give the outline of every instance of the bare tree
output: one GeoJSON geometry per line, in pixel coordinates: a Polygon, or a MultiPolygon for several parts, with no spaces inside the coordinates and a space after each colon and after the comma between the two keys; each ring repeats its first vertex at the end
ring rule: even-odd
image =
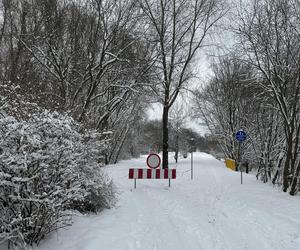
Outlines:
{"type": "Polygon", "coordinates": [[[163,168],[168,168],[168,116],[170,108],[173,104],[182,88],[188,81],[191,77],[191,65],[196,54],[204,45],[204,41],[216,23],[224,14],[224,10],[221,1],[213,0],[139,0],[140,5],[146,18],[145,27],[148,28],[148,38],[152,43],[157,54],[157,60],[155,65],[158,75],[158,84],[152,88],[163,105],[163,168]]]}
{"type": "Polygon", "coordinates": [[[7,1],[1,1],[0,4],[0,17],[1,15],[0,24],[0,44],[1,46],[3,36],[4,34],[7,22],[7,1]]]}
{"type": "Polygon", "coordinates": [[[188,115],[187,111],[184,108],[184,104],[182,103],[175,103],[172,107],[170,111],[170,121],[173,132],[175,135],[174,145],[175,151],[175,155],[174,157],[177,164],[178,161],[178,157],[180,149],[180,138],[182,135],[182,129],[185,125],[188,115]]]}
{"type": "Polygon", "coordinates": [[[253,95],[253,91],[249,91],[249,86],[253,80],[253,73],[247,64],[244,64],[239,61],[235,55],[231,57],[223,58],[217,63],[213,64],[213,70],[214,76],[204,89],[196,92],[194,100],[195,104],[195,112],[196,116],[204,120],[212,134],[216,136],[216,139],[219,143],[226,157],[237,160],[238,158],[238,143],[235,139],[234,134],[241,128],[248,129],[249,127],[247,116],[252,112],[246,108],[249,107],[249,102],[253,105],[252,101],[250,100],[253,95]]]}
{"type": "MultiPolygon", "coordinates": [[[[20,86],[19,91],[41,106],[69,113],[85,127],[95,128],[99,131],[110,130],[117,132],[118,122],[127,119],[127,113],[145,94],[149,84],[149,75],[153,62],[149,47],[145,39],[141,39],[142,32],[136,32],[139,16],[139,10],[134,0],[120,1],[110,0],[106,1],[96,0],[85,1],[67,0],[62,1],[52,0],[46,0],[41,2],[37,0],[30,0],[16,1],[3,1],[6,12],[7,20],[3,50],[2,67],[6,80],[20,86]]],[[[135,106],[134,110],[139,109],[143,108],[135,106]]],[[[113,136],[113,140],[120,137],[113,136]]],[[[123,142],[126,137],[121,137],[123,142]]],[[[119,146],[115,149],[120,151],[119,146]]],[[[5,23],[3,18],[3,28],[5,23]]]]}
{"type": "Polygon", "coordinates": [[[285,139],[285,156],[283,172],[283,191],[290,189],[290,194],[294,195],[297,191],[300,169],[299,148],[300,126],[300,32],[300,7],[298,1],[277,0],[273,1],[269,0],[258,0],[253,3],[251,8],[243,9],[240,14],[240,23],[238,31],[237,31],[249,60],[259,71],[262,77],[266,81],[261,81],[261,85],[264,90],[272,96],[281,115],[283,123],[285,139]]]}

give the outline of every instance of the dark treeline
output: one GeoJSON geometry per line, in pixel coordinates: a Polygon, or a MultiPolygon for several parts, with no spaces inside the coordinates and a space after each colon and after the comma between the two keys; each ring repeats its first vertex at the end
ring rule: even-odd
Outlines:
{"type": "MultiPolygon", "coordinates": [[[[169,147],[170,151],[175,153],[174,157],[176,162],[185,155],[192,151],[199,151],[213,154],[217,157],[221,157],[222,152],[219,146],[217,141],[210,135],[201,135],[190,128],[187,128],[186,125],[188,125],[186,121],[180,122],[182,124],[179,124],[178,119],[170,123],[169,134],[169,147]]],[[[150,152],[161,152],[163,147],[161,138],[162,138],[162,120],[152,120],[150,121],[144,121],[139,123],[139,127],[137,127],[131,132],[129,137],[125,141],[125,146],[121,156],[129,158],[130,157],[136,157],[142,154],[147,154],[150,152]]]]}

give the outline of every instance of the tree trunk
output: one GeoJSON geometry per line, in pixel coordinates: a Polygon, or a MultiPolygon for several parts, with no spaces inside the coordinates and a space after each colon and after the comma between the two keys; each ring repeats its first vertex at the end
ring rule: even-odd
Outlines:
{"type": "Polygon", "coordinates": [[[272,181],[272,184],[275,185],[278,177],[279,177],[279,169],[281,168],[282,160],[283,162],[283,157],[281,157],[278,162],[277,167],[277,169],[272,181]]]}
{"type": "Polygon", "coordinates": [[[21,57],[23,49],[23,45],[21,41],[22,40],[26,37],[26,22],[27,12],[25,6],[23,6],[22,12],[20,17],[21,21],[21,27],[20,31],[19,38],[17,45],[16,51],[14,51],[13,45],[11,48],[12,53],[11,64],[10,77],[10,81],[14,83],[17,79],[19,73],[18,70],[20,65],[19,64],[21,57]]]}
{"type": "Polygon", "coordinates": [[[290,185],[289,174],[290,176],[290,166],[292,158],[292,139],[293,141],[292,135],[289,134],[288,138],[287,139],[287,151],[286,160],[283,171],[283,191],[286,193],[290,185]]]}
{"type": "Polygon", "coordinates": [[[7,17],[7,9],[8,7],[6,6],[6,2],[3,2],[3,23],[1,28],[0,41],[0,46],[1,48],[2,41],[6,27],[7,17]]]}
{"type": "Polygon", "coordinates": [[[118,161],[119,156],[124,144],[127,137],[127,135],[130,129],[130,127],[127,127],[124,133],[124,135],[122,139],[121,144],[120,144],[115,157],[114,163],[115,165],[118,161]]]}
{"type": "Polygon", "coordinates": [[[162,168],[164,169],[168,168],[168,146],[169,148],[168,141],[168,119],[169,107],[168,107],[165,105],[163,109],[163,151],[162,168]]]}
{"type": "Polygon", "coordinates": [[[176,164],[178,162],[178,158],[179,148],[179,137],[178,132],[177,132],[175,140],[175,158],[176,164]]]}
{"type": "Polygon", "coordinates": [[[283,175],[283,191],[286,192],[287,192],[287,191],[289,187],[289,176],[290,170],[289,172],[290,162],[290,156],[287,156],[286,161],[284,166],[283,175]]]}
{"type": "Polygon", "coordinates": [[[297,167],[295,175],[292,182],[290,193],[290,195],[295,195],[297,191],[298,177],[299,179],[300,169],[300,162],[299,162],[297,167]]]}

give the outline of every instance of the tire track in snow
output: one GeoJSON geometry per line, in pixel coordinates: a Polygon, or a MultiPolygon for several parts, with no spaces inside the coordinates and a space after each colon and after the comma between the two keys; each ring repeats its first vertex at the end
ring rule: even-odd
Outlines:
{"type": "Polygon", "coordinates": [[[187,190],[179,188],[181,185],[177,182],[174,188],[175,192],[171,187],[170,193],[164,197],[159,196],[157,193],[151,194],[152,199],[159,199],[159,203],[162,205],[163,209],[167,211],[170,217],[178,224],[184,225],[186,229],[182,234],[185,234],[188,241],[193,241],[194,247],[189,249],[201,249],[201,245],[203,245],[203,240],[205,240],[205,245],[211,247],[208,249],[222,249],[222,240],[219,235],[216,235],[213,223],[215,215],[212,211],[216,210],[216,202],[221,194],[211,192],[216,191],[217,185],[216,177],[208,172],[207,177],[211,179],[209,188],[205,192],[205,194],[199,194],[197,187],[201,182],[187,180],[182,186],[188,186],[192,191],[187,192],[187,190]],[[201,200],[198,203],[196,198],[198,195],[201,200]],[[213,191],[211,188],[212,182],[214,186],[213,191]],[[201,212],[196,208],[202,207],[201,212]],[[194,191],[192,187],[196,187],[194,191]]]}
{"type": "Polygon", "coordinates": [[[132,189],[133,181],[128,179],[128,167],[144,166],[145,157],[136,160],[124,161],[118,164],[107,168],[107,172],[111,174],[119,190],[120,199],[117,207],[94,216],[84,216],[65,231],[61,230],[57,236],[42,247],[38,247],[37,250],[51,250],[55,249],[68,250],[207,250],[300,250],[300,212],[294,208],[300,207],[298,199],[291,200],[283,194],[274,192],[265,185],[261,185],[250,176],[245,176],[245,185],[239,185],[240,174],[226,170],[221,162],[206,154],[196,153],[194,165],[194,180],[190,181],[190,161],[183,158],[177,168],[178,174],[176,180],[172,181],[172,188],[167,188],[167,180],[144,180],[138,181],[136,190],[132,189]]]}
{"type": "Polygon", "coordinates": [[[138,220],[133,231],[130,234],[136,239],[136,243],[134,247],[128,249],[136,249],[151,250],[155,249],[159,250],[170,249],[175,249],[179,247],[183,250],[192,248],[186,248],[187,243],[182,237],[180,233],[176,227],[176,223],[173,222],[168,215],[163,209],[156,199],[154,199],[150,196],[148,191],[144,189],[140,192],[135,190],[134,195],[139,199],[135,199],[136,215],[137,213],[138,220]],[[154,216],[159,215],[161,216],[154,216]]]}
{"type": "MultiPolygon", "coordinates": [[[[274,216],[266,213],[263,209],[258,210],[250,204],[247,198],[247,193],[245,193],[245,199],[239,200],[241,196],[236,197],[235,194],[230,186],[232,182],[225,183],[227,182],[221,179],[220,179],[218,174],[219,170],[215,167],[212,167],[212,174],[217,178],[215,178],[217,186],[222,187],[223,191],[219,197],[218,202],[215,203],[214,208],[219,213],[215,213],[216,219],[214,224],[220,238],[221,238],[224,245],[224,249],[232,250],[233,249],[276,249],[280,250],[284,249],[288,249],[289,242],[285,241],[281,230],[277,231],[276,227],[272,226],[272,220],[274,216]],[[266,218],[269,218],[269,222],[266,224],[266,218]],[[227,230],[224,230],[224,225],[227,225],[227,230]],[[274,241],[274,236],[279,240],[274,241]],[[236,242],[238,238],[240,242],[236,242]]],[[[237,173],[236,178],[237,184],[239,180],[239,173],[237,173]]],[[[242,192],[244,192],[240,184],[235,186],[235,188],[240,187],[242,192]]]]}

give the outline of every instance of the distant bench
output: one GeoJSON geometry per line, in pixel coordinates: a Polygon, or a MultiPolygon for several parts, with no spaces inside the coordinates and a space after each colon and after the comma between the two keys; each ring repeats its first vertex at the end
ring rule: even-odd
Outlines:
{"type": "Polygon", "coordinates": [[[135,168],[130,168],[129,171],[129,179],[134,179],[134,188],[136,188],[136,179],[169,179],[169,188],[170,186],[170,180],[172,179],[176,179],[176,169],[155,169],[135,168]]]}

